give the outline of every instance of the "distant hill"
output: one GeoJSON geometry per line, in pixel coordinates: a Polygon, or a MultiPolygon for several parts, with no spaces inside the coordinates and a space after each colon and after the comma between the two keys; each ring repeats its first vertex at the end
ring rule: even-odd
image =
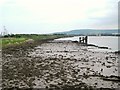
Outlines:
{"type": "Polygon", "coordinates": [[[97,34],[104,35],[112,35],[118,33],[118,29],[112,29],[108,30],[110,29],[106,30],[102,30],[90,29],[77,29],[79,30],[74,30],[63,32],[57,32],[53,34],[61,34],[74,35],[99,35],[97,34]]]}

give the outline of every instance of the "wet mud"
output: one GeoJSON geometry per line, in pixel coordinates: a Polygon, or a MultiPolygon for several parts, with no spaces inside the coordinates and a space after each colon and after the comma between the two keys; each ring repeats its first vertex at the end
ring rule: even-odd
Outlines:
{"type": "Polygon", "coordinates": [[[89,51],[87,46],[83,46],[78,43],[70,42],[46,42],[44,43],[39,44],[29,47],[24,47],[24,44],[22,47],[16,48],[12,48],[4,49],[2,55],[2,88],[14,88],[14,87],[23,89],[24,88],[39,88],[37,89],[44,88],[54,90],[83,90],[97,90],[95,89],[105,90],[103,89],[112,90],[117,89],[120,83],[120,77],[118,74],[119,67],[118,63],[119,63],[118,55],[114,53],[106,52],[89,51]]]}

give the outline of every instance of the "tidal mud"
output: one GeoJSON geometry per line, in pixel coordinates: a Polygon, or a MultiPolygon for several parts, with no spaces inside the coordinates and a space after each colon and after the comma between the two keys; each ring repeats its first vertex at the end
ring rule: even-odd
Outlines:
{"type": "Polygon", "coordinates": [[[21,48],[17,49],[12,49],[7,51],[3,51],[2,62],[2,85],[3,89],[6,88],[12,88],[14,87],[23,89],[24,88],[39,88],[37,89],[43,88],[55,90],[84,90],[94,90],[98,89],[105,90],[103,89],[112,90],[117,89],[120,83],[120,77],[118,74],[119,67],[118,63],[119,59],[117,54],[109,52],[105,52],[89,51],[88,47],[87,46],[83,46],[78,43],[70,42],[47,42],[31,48],[25,49],[21,48]]]}

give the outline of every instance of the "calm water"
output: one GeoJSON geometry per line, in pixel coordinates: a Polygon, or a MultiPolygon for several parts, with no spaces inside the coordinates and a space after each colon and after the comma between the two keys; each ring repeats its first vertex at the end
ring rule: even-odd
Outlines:
{"type": "MultiPolygon", "coordinates": [[[[118,44],[118,40],[120,37],[112,36],[88,36],[88,44],[93,44],[99,46],[107,47],[111,48],[107,50],[112,51],[116,51],[120,50],[120,48],[118,48],[118,45],[120,42],[118,44]]],[[[66,40],[79,41],[79,36],[75,36],[75,37],[64,38],[56,39],[57,40],[66,40]]],[[[101,50],[103,50],[102,48],[101,50]]]]}

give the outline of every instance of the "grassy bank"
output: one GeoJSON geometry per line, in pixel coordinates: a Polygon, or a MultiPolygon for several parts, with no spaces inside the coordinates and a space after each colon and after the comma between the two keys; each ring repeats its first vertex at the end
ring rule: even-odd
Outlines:
{"type": "Polygon", "coordinates": [[[41,34],[42,35],[34,34],[18,34],[14,35],[9,35],[1,38],[0,41],[1,42],[3,42],[1,44],[3,48],[8,46],[15,45],[19,45],[26,42],[27,40],[31,39],[35,41],[37,41],[48,40],[57,38],[66,37],[66,35],[47,35],[43,34],[45,35],[41,34]]]}
{"type": "Polygon", "coordinates": [[[3,48],[5,46],[11,45],[15,45],[16,43],[16,45],[24,42],[28,39],[26,38],[2,38],[2,44],[3,48]]]}

